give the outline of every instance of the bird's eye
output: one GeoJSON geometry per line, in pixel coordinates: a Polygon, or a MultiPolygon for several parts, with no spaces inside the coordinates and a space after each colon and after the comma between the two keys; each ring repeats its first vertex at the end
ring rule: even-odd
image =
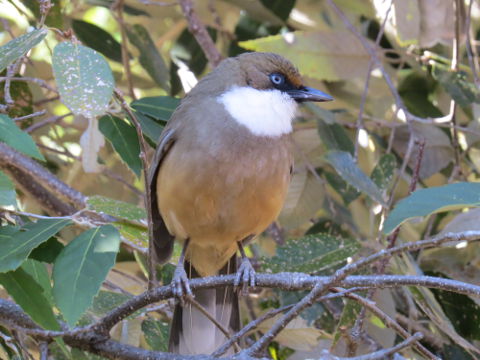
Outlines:
{"type": "Polygon", "coordinates": [[[270,79],[273,85],[278,86],[280,86],[284,84],[285,83],[285,79],[284,75],[278,73],[274,73],[270,75],[270,79]]]}

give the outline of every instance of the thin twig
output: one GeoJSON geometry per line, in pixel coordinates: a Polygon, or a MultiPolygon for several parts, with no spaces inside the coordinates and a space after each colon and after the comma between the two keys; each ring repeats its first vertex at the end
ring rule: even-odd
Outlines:
{"type": "MultiPolygon", "coordinates": [[[[359,143],[358,139],[361,130],[364,129],[363,116],[365,106],[368,93],[371,76],[371,74],[375,64],[375,61],[371,57],[367,71],[365,85],[363,90],[360,104],[359,111],[356,124],[357,126],[356,140],[354,144],[354,158],[356,162],[358,159],[358,149],[359,143]]],[[[376,38],[375,45],[375,52],[380,44],[381,39],[383,35],[386,23],[389,17],[390,12],[393,4],[393,0],[391,0],[380,28],[376,38]]]]}
{"type": "Polygon", "coordinates": [[[190,31],[195,38],[202,49],[212,68],[216,67],[220,63],[223,58],[217,49],[205,26],[201,21],[197,14],[195,13],[193,4],[191,0],[179,0],[183,13],[188,22],[188,27],[190,31]]]}
{"type": "Polygon", "coordinates": [[[111,6],[111,9],[119,25],[121,36],[121,48],[122,62],[127,82],[129,96],[134,100],[136,99],[134,91],[132,76],[129,61],[128,44],[128,40],[126,32],[126,27],[123,16],[124,6],[124,0],[115,0],[111,6]]]}
{"type": "Polygon", "coordinates": [[[40,116],[42,116],[46,114],[46,110],[42,110],[37,112],[36,112],[26,115],[19,117],[14,118],[13,120],[18,122],[21,121],[35,117],[40,116]]]}
{"type": "MultiPolygon", "coordinates": [[[[140,156],[142,163],[144,180],[145,190],[144,202],[147,213],[147,220],[148,228],[151,229],[153,225],[150,202],[151,202],[151,195],[148,180],[148,163],[146,155],[147,147],[140,124],[134,113],[130,108],[119,90],[115,88],[115,95],[119,101],[124,111],[126,111],[136,130],[138,139],[140,144],[140,156]]],[[[149,277],[148,286],[149,289],[154,288],[157,284],[155,261],[154,256],[153,239],[149,239],[148,268],[149,277]]]]}
{"type": "Polygon", "coordinates": [[[45,80],[31,77],[13,77],[6,76],[4,77],[0,77],[0,82],[12,81],[16,81],[31,82],[37,84],[37,85],[46,89],[50,91],[58,94],[58,91],[54,88],[49,85],[45,80]]]}

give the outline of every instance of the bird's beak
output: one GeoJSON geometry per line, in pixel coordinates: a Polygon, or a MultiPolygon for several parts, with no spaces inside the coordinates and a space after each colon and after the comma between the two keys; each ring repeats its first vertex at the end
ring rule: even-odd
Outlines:
{"type": "Polygon", "coordinates": [[[309,87],[302,87],[298,89],[287,90],[288,95],[292,98],[298,102],[310,101],[321,102],[330,101],[335,100],[331,96],[319,90],[309,87]]]}

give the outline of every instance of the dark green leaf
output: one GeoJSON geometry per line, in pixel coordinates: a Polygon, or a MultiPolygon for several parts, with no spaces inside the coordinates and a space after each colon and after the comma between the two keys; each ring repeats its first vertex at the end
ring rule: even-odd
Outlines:
{"type": "Polygon", "coordinates": [[[7,175],[1,171],[0,172],[0,206],[14,206],[16,209],[16,196],[15,187],[13,183],[7,175]]]}
{"type": "Polygon", "coordinates": [[[440,212],[461,209],[467,207],[476,207],[480,206],[480,183],[473,183],[461,182],[442,186],[418,190],[400,201],[386,219],[383,232],[387,234],[391,233],[395,228],[407,220],[415,217],[424,216],[440,212]]]}
{"type": "Polygon", "coordinates": [[[0,73],[10,64],[28,52],[32,48],[41,42],[45,37],[48,31],[44,28],[45,29],[38,29],[22,35],[10,41],[4,45],[0,47],[0,73]]]}
{"type": "Polygon", "coordinates": [[[376,185],[382,190],[387,190],[392,183],[395,172],[397,166],[397,162],[395,156],[391,154],[384,154],[380,159],[378,163],[371,173],[371,178],[376,185]]]}
{"type": "Polygon", "coordinates": [[[168,323],[148,318],[143,321],[141,326],[145,337],[145,339],[152,350],[165,352],[168,351],[169,328],[168,323]]]}
{"type": "Polygon", "coordinates": [[[145,249],[148,248],[148,230],[146,225],[141,226],[141,225],[134,224],[130,222],[124,221],[117,221],[112,223],[119,231],[123,238],[133,244],[145,249]]]}
{"type": "Polygon", "coordinates": [[[139,112],[134,112],[141,126],[143,134],[154,144],[156,144],[164,127],[164,126],[155,120],[139,112]]]}
{"type": "Polygon", "coordinates": [[[327,161],[331,164],[342,178],[358,190],[366,194],[375,201],[385,204],[382,194],[376,184],[368,177],[364,173],[356,164],[350,153],[342,151],[329,151],[326,156],[327,161]]]}
{"type": "Polygon", "coordinates": [[[134,46],[136,46],[140,54],[139,61],[142,66],[148,73],[153,80],[162,88],[167,91],[169,91],[170,87],[168,83],[169,75],[169,71],[162,57],[158,51],[155,44],[151,38],[147,30],[142,25],[136,24],[129,28],[127,28],[127,34],[130,41],[134,46]]]}
{"type": "Polygon", "coordinates": [[[351,239],[346,239],[325,234],[315,234],[313,235],[307,235],[301,238],[289,240],[285,245],[277,248],[277,252],[274,257],[267,259],[263,258],[262,270],[275,273],[284,271],[314,273],[318,273],[327,271],[337,267],[345,262],[347,258],[355,255],[360,247],[359,243],[351,239]]]}
{"type": "Polygon", "coordinates": [[[35,260],[29,259],[22,264],[21,268],[25,271],[42,287],[44,296],[48,301],[51,306],[54,306],[53,296],[52,292],[52,288],[49,274],[45,265],[45,264],[35,260]]]}
{"type": "Polygon", "coordinates": [[[74,19],[72,22],[72,27],[79,39],[87,46],[97,51],[110,59],[121,63],[122,61],[121,44],[110,34],[101,28],[86,21],[74,19]]]}
{"type": "Polygon", "coordinates": [[[268,9],[271,11],[281,19],[285,21],[287,20],[289,16],[291,11],[295,5],[296,0],[260,0],[263,5],[268,9]]]}
{"type": "Polygon", "coordinates": [[[18,268],[21,264],[28,256],[32,250],[50,238],[63,228],[70,224],[70,220],[62,219],[43,219],[33,223],[29,223],[19,230],[13,232],[12,227],[4,227],[0,228],[0,272],[5,272],[18,268]]]}
{"type": "Polygon", "coordinates": [[[105,113],[108,108],[108,104],[113,94],[114,82],[113,76],[110,68],[107,62],[102,55],[91,49],[75,43],[69,42],[63,42],[54,47],[52,62],[55,77],[62,102],[76,115],[82,115],[88,118],[92,118],[105,113]]]}
{"type": "Polygon", "coordinates": [[[105,115],[99,119],[99,129],[102,133],[111,143],[116,152],[119,154],[122,159],[137,176],[140,177],[142,168],[142,164],[140,158],[140,146],[135,128],[122,119],[109,115],[105,115]]]}
{"type": "Polygon", "coordinates": [[[155,97],[146,97],[132,102],[131,104],[132,108],[144,115],[152,117],[156,120],[165,122],[169,120],[172,114],[177,107],[180,103],[180,99],[172,97],[166,96],[159,96],[155,97]]]}
{"type": "Polygon", "coordinates": [[[6,115],[0,114],[0,140],[15,149],[27,155],[43,161],[45,159],[38,149],[34,141],[31,136],[19,129],[15,123],[11,118],[6,115]]]}
{"type": "Polygon", "coordinates": [[[146,214],[145,210],[134,205],[133,204],[120,201],[100,196],[92,196],[87,199],[87,204],[89,209],[93,210],[100,213],[104,213],[116,217],[138,222],[146,219],[146,214]]]}
{"type": "Polygon", "coordinates": [[[343,127],[336,123],[329,124],[322,120],[319,120],[317,123],[320,137],[326,148],[331,151],[336,150],[344,151],[348,152],[353,155],[354,151],[354,146],[352,142],[345,131],[343,127]]]}
{"type": "Polygon", "coordinates": [[[91,306],[93,299],[97,294],[110,269],[115,263],[115,259],[119,249],[120,239],[118,231],[112,225],[107,225],[85,231],[68,244],[56,259],[53,270],[54,285],[53,290],[55,301],[70,326],[74,326],[86,309],[91,306]]]}
{"type": "Polygon", "coordinates": [[[460,106],[465,107],[471,105],[473,102],[480,103],[480,92],[473,82],[468,81],[466,74],[461,71],[453,71],[442,65],[437,65],[433,67],[433,75],[445,89],[449,94],[460,106]]]}
{"type": "Polygon", "coordinates": [[[39,261],[43,262],[50,263],[50,264],[54,262],[56,258],[63,249],[64,245],[54,237],[51,237],[49,240],[43,243],[33,250],[30,254],[29,258],[39,261]]]}
{"type": "Polygon", "coordinates": [[[18,269],[7,273],[0,274],[0,284],[6,289],[9,294],[36,323],[48,330],[60,330],[60,327],[56,320],[51,307],[43,292],[42,288],[26,271],[21,268],[18,269]]]}
{"type": "Polygon", "coordinates": [[[349,205],[353,201],[360,196],[360,192],[354,187],[350,185],[339,176],[336,174],[326,171],[324,173],[325,177],[330,185],[341,195],[345,205],[349,205]]]}
{"type": "MultiPolygon", "coordinates": [[[[14,104],[8,107],[7,115],[13,119],[19,117],[31,114],[35,112],[33,105],[33,95],[31,91],[28,83],[24,81],[11,81],[10,86],[10,94],[14,104]]],[[[33,124],[33,118],[22,120],[19,124],[20,128],[24,129],[29,126],[33,124]]],[[[0,104],[6,105],[4,100],[5,96],[4,87],[0,87],[0,104]]],[[[21,74],[16,74],[15,77],[21,77],[21,74]]],[[[7,73],[4,71],[0,76],[3,76],[7,73]]]]}
{"type": "Polygon", "coordinates": [[[428,76],[421,72],[410,71],[408,75],[403,79],[399,86],[398,90],[408,110],[414,115],[422,117],[439,117],[443,116],[442,112],[433,104],[430,97],[436,89],[438,83],[430,76],[428,76]]]}

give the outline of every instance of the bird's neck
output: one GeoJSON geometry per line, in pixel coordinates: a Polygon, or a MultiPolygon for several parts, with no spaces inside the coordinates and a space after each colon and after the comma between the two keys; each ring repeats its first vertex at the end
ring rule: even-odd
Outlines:
{"type": "Polygon", "coordinates": [[[233,119],[239,124],[246,127],[254,136],[269,137],[279,137],[292,131],[292,121],[295,116],[297,103],[287,95],[278,90],[260,90],[249,87],[233,87],[217,98],[217,101],[222,104],[233,119]]]}

